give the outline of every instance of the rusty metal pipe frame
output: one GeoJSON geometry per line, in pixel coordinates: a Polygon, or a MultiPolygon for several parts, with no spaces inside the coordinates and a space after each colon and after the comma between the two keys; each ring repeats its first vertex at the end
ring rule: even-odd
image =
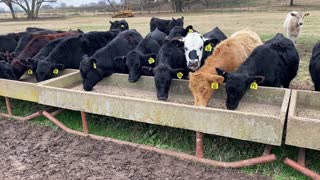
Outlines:
{"type": "Polygon", "coordinates": [[[45,111],[49,111],[53,109],[53,108],[50,107],[43,110],[38,111],[30,115],[24,117],[18,116],[13,115],[12,110],[11,101],[10,103],[10,98],[6,97],[5,96],[6,106],[8,114],[2,113],[0,113],[0,116],[6,118],[11,118],[22,121],[26,121],[34,119],[38,117],[42,116],[42,112],[45,111]]]}
{"type": "Polygon", "coordinates": [[[313,171],[303,166],[302,166],[298,163],[288,158],[285,158],[284,163],[292,168],[296,170],[313,179],[317,179],[318,180],[320,179],[320,175],[313,171]]]}
{"type": "Polygon", "coordinates": [[[306,167],[305,166],[305,148],[299,148],[298,159],[298,161],[296,162],[288,158],[286,158],[284,159],[284,163],[294,169],[311,178],[314,179],[320,180],[320,175],[315,172],[311,170],[306,167]]]}
{"type": "Polygon", "coordinates": [[[139,148],[144,150],[153,151],[162,154],[179,158],[180,159],[203,163],[209,165],[218,167],[231,168],[239,168],[249,166],[266,163],[271,162],[276,160],[276,156],[273,154],[266,154],[258,157],[240,161],[232,162],[222,162],[198,157],[183,153],[167,150],[161,149],[154,147],[139,144],[118,140],[107,137],[99,136],[91,134],[86,134],[86,133],[73,130],[67,127],[57,119],[54,117],[49,113],[45,111],[41,113],[52,122],[63,130],[71,134],[79,135],[80,136],[89,137],[96,140],[103,140],[103,141],[116,143],[122,145],[127,145],[132,147],[139,148]]]}

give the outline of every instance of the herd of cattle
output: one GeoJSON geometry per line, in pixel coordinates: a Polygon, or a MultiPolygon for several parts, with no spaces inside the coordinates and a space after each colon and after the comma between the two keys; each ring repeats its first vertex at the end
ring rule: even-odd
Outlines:
{"type": "MultiPolygon", "coordinates": [[[[227,100],[226,107],[232,110],[237,108],[241,99],[252,84],[258,84],[263,86],[280,87],[288,88],[291,81],[296,75],[299,67],[299,56],[295,46],[297,35],[293,39],[288,31],[289,40],[280,33],[276,34],[273,38],[263,43],[257,33],[247,29],[240,30],[228,37],[217,27],[203,35],[191,26],[184,27],[184,18],[165,20],[153,17],[150,21],[150,33],[144,38],[135,29],[130,29],[128,24],[125,20],[110,22],[110,31],[100,32],[95,31],[84,33],[80,30],[66,32],[30,27],[25,32],[13,33],[0,36],[0,78],[18,80],[26,73],[34,75],[39,82],[52,78],[66,68],[80,69],[80,73],[83,80],[83,89],[90,92],[98,82],[114,73],[129,73],[128,82],[133,83],[138,81],[141,75],[154,76],[158,100],[167,100],[172,79],[188,79],[190,89],[194,97],[194,104],[198,106],[207,106],[214,89],[218,88],[218,83],[226,83],[227,100]]],[[[314,46],[310,67],[310,73],[316,90],[320,92],[320,42],[314,46]]],[[[302,13],[292,12],[287,15],[297,19],[286,20],[285,25],[289,23],[289,27],[302,27],[303,23],[298,17],[302,13]]]]}

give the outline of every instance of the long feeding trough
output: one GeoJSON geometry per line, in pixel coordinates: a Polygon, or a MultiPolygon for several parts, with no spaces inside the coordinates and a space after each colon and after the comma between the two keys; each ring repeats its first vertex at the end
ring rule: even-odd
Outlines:
{"type": "Polygon", "coordinates": [[[93,91],[87,92],[83,91],[80,73],[73,73],[42,84],[39,102],[41,104],[96,114],[109,116],[147,123],[192,130],[198,132],[217,135],[267,144],[272,145],[280,145],[290,96],[290,90],[277,88],[264,88],[262,87],[257,90],[250,90],[243,99],[237,111],[232,111],[226,110],[225,105],[226,94],[223,86],[214,92],[214,96],[210,103],[209,107],[197,107],[193,106],[193,97],[188,87],[188,81],[180,80],[174,80],[172,83],[168,101],[158,101],[156,98],[156,91],[153,77],[143,77],[136,83],[128,83],[128,75],[120,74],[115,74],[103,80],[94,87],[93,91]]]}

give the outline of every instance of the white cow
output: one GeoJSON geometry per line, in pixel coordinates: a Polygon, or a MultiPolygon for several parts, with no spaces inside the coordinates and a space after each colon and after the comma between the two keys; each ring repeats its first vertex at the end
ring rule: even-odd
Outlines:
{"type": "Polygon", "coordinates": [[[309,15],[311,13],[305,13],[293,11],[289,13],[288,13],[284,22],[284,29],[286,33],[288,38],[291,40],[296,44],[297,38],[298,38],[302,28],[304,24],[304,17],[309,15]]]}

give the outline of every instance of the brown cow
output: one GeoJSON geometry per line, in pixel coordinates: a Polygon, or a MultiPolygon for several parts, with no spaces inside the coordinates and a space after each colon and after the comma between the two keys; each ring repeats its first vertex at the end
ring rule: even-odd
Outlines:
{"type": "Polygon", "coordinates": [[[252,51],[256,47],[262,44],[260,37],[254,32],[248,29],[244,29],[235,33],[229,38],[221,42],[215,49],[213,54],[206,60],[204,65],[197,71],[193,73],[191,71],[189,74],[189,87],[191,90],[194,97],[194,105],[199,106],[208,106],[209,100],[211,98],[213,91],[211,87],[212,83],[222,83],[225,79],[221,76],[217,75],[216,68],[218,67],[223,69],[229,72],[236,70],[244,61],[252,51]]]}

